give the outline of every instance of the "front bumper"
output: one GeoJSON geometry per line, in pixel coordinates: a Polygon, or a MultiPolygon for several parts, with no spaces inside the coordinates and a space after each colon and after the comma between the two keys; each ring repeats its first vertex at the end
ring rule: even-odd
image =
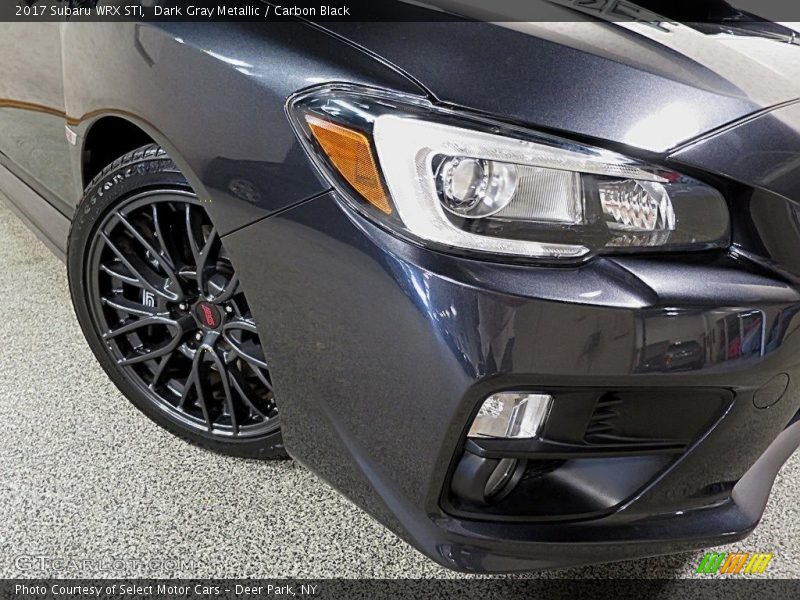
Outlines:
{"type": "MultiPolygon", "coordinates": [[[[705,252],[686,257],[621,259],[599,258],[577,268],[544,268],[495,264],[447,256],[407,244],[349,213],[331,192],[225,237],[255,312],[278,394],[286,447],[293,456],[424,553],[445,566],[465,571],[498,572],[549,568],[676,552],[733,541],[747,535],[760,520],[775,473],[800,442],[800,425],[791,424],[800,408],[800,339],[792,334],[800,322],[800,291],[740,256],[705,252]],[[651,412],[655,424],[675,410],[691,411],[691,403],[667,400],[688,394],[702,402],[703,390],[727,399],[717,415],[673,457],[631,493],[608,500],[593,514],[508,519],[465,516],[448,503],[450,478],[464,448],[465,431],[479,403],[491,392],[510,388],[658,393],[665,399],[651,412]]],[[[617,477],[623,463],[608,463],[608,479],[617,477]]]]}

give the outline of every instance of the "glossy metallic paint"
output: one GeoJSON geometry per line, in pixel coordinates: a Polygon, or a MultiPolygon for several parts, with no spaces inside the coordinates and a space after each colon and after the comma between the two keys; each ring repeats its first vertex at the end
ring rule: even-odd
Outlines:
{"type": "MultiPolygon", "coordinates": [[[[225,23],[111,24],[66,23],[58,29],[63,63],[63,106],[51,99],[39,123],[49,137],[66,124],[77,133],[76,145],[66,145],[72,171],[50,203],[69,213],[81,197],[82,145],[93,124],[109,114],[134,122],[168,150],[202,199],[225,239],[255,313],[277,389],[287,449],[298,459],[429,556],[448,567],[473,571],[516,571],[672,552],[739,539],[756,526],[777,468],[800,441],[793,419],[800,407],[797,327],[800,310],[797,163],[800,128],[791,88],[758,97],[730,78],[643,35],[602,26],[609,47],[573,33],[523,31],[481,23],[326,24],[326,28],[298,22],[266,25],[225,23]],[[556,268],[471,260],[407,244],[344,207],[317,173],[297,142],[284,113],[285,100],[295,91],[324,82],[342,82],[380,87],[483,113],[505,121],[555,131],[679,168],[722,189],[733,214],[733,249],[680,255],[596,257],[582,265],[556,268]],[[462,518],[445,511],[443,496],[469,421],[483,397],[495,390],[526,387],[682,390],[702,388],[733,393],[731,409],[685,455],[610,514],[587,521],[504,523],[462,518]],[[694,340],[714,340],[715,331],[724,331],[735,343],[673,372],[658,360],[659,348],[694,340]],[[653,117],[676,103],[697,120],[687,129],[653,117]],[[753,399],[783,373],[789,378],[785,393],[766,402],[753,399]],[[753,326],[747,340],[727,325],[745,320],[753,326]],[[642,122],[650,123],[655,139],[630,136],[642,122]]],[[[12,147],[1,147],[3,163],[24,180],[29,156],[12,147]]],[[[64,227],[45,219],[35,225],[63,243],[64,227]]],[[[5,116],[32,110],[21,101],[0,106],[5,116]]],[[[20,101],[28,93],[21,82],[4,93],[20,101]]]]}
{"type": "Polygon", "coordinates": [[[597,259],[578,268],[557,270],[530,266],[506,267],[447,256],[405,244],[353,215],[329,194],[226,237],[226,244],[239,258],[257,304],[268,359],[274,365],[288,450],[296,457],[431,557],[453,569],[501,571],[596,561],[601,548],[605,559],[675,551],[742,537],[759,518],[730,499],[731,489],[799,410],[795,339],[788,333],[798,325],[800,296],[796,288],[763,271],[745,266],[724,253],[707,253],[681,261],[669,257],[597,259]],[[691,386],[734,390],[736,397],[730,413],[683,458],[614,514],[589,522],[508,524],[469,521],[450,516],[439,505],[452,457],[481,398],[498,389],[574,387],[679,389],[691,386]],[[716,324],[728,317],[756,312],[761,327],[750,353],[707,359],[687,372],[641,368],[645,339],[656,349],[662,341],[712,338],[716,324]],[[793,375],[788,393],[768,411],[756,409],[750,399],[778,371],[793,375]],[[576,302],[600,273],[611,273],[618,290],[576,302]],[[551,277],[559,277],[562,303],[540,298],[551,277]],[[685,278],[705,282],[701,288],[681,285],[685,278]]]}
{"type": "MultiPolygon", "coordinates": [[[[634,31],[624,32],[620,25],[604,23],[571,23],[585,27],[555,35],[553,24],[541,24],[531,35],[516,23],[514,29],[488,23],[425,22],[409,23],[326,23],[330,29],[377,52],[417,78],[439,101],[495,115],[502,115],[504,119],[593,139],[607,140],[653,152],[663,152],[709,130],[726,125],[756,111],[800,96],[800,91],[782,81],[770,82],[776,93],[758,97],[759,89],[745,89],[746,78],[716,71],[669,46],[669,36],[656,41],[634,31]],[[614,36],[603,45],[591,43],[604,36],[614,36]]],[[[725,60],[735,65],[744,58],[733,53],[725,60]]]]}

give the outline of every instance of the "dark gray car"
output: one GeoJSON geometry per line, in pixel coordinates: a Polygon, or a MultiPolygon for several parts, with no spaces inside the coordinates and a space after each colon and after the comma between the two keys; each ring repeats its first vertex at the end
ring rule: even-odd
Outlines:
{"type": "Polygon", "coordinates": [[[550,22],[473,22],[414,4],[381,2],[393,22],[286,20],[279,22],[91,22],[34,20],[0,24],[0,187],[22,217],[67,264],[75,313],[99,362],[134,405],[163,427],[201,446],[238,456],[297,459],[431,558],[450,568],[483,572],[528,570],[681,551],[741,539],[757,526],[777,470],[800,443],[800,337],[800,51],[794,30],[712,3],[722,17],[684,24],[650,12],[617,20],[585,3],[553,2],[550,22]]]}

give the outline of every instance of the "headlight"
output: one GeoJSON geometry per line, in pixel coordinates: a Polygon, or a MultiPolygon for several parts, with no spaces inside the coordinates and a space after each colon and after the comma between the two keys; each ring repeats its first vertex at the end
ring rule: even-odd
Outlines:
{"type": "Polygon", "coordinates": [[[719,191],[690,177],[600,149],[435,107],[422,99],[334,84],[299,94],[289,100],[288,114],[304,146],[333,186],[355,207],[396,232],[423,244],[446,250],[543,259],[576,259],[592,253],[639,249],[705,249],[729,245],[729,219],[725,202],[719,191]]]}

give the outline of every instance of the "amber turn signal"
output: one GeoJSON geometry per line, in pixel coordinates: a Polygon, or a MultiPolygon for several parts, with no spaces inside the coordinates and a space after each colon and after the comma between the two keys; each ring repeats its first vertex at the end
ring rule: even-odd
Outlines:
{"type": "Polygon", "coordinates": [[[305,115],[306,121],[315,138],[330,161],[336,168],[344,179],[368,202],[387,214],[391,214],[392,207],[375,162],[368,138],[362,133],[310,115],[305,115]]]}

